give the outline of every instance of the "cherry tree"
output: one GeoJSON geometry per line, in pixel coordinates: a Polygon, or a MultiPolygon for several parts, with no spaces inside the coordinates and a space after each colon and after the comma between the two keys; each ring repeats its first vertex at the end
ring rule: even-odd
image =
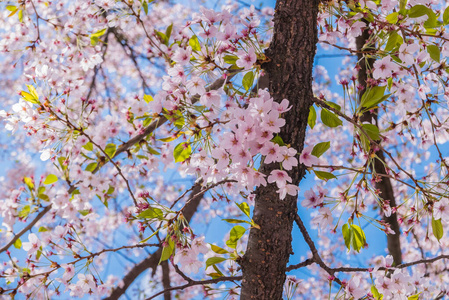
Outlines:
{"type": "Polygon", "coordinates": [[[449,222],[447,142],[449,138],[448,41],[449,8],[441,0],[288,0],[278,0],[274,9],[229,1],[216,8],[143,0],[89,0],[67,1],[21,0],[0,4],[2,17],[0,29],[2,120],[2,171],[0,195],[0,297],[48,299],[84,297],[116,299],[124,295],[140,299],[193,299],[197,298],[258,299],[442,299],[449,293],[445,250],[449,245],[445,232],[449,222]],[[326,68],[313,63],[318,50],[321,55],[340,55],[343,59],[334,81],[326,68]],[[297,226],[308,249],[296,247],[292,241],[292,229],[297,226]],[[387,250],[368,257],[365,253],[380,240],[386,240],[387,250]],[[307,276],[292,276],[296,270],[307,270],[307,276]],[[314,182],[309,188],[304,185],[304,177],[314,182]],[[374,227],[376,236],[364,234],[374,227]],[[204,234],[209,225],[214,234],[204,234]],[[293,253],[301,252],[301,262],[293,253]],[[304,221],[310,215],[311,225],[304,221]]]}

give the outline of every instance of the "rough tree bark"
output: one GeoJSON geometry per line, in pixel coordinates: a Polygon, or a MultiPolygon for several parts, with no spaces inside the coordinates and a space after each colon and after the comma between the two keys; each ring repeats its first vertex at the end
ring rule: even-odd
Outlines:
{"type": "MultiPolygon", "coordinates": [[[[275,101],[289,100],[292,107],[290,111],[284,114],[286,124],[281,130],[280,135],[284,142],[301,152],[303,148],[309,110],[313,98],[312,85],[312,77],[313,61],[316,50],[317,36],[317,17],[319,0],[278,0],[275,8],[273,40],[265,53],[271,61],[263,66],[269,77],[269,90],[275,101]]],[[[289,257],[293,253],[291,244],[292,240],[291,232],[297,209],[297,197],[288,196],[283,200],[279,200],[274,183],[264,187],[259,187],[256,191],[256,196],[253,220],[261,229],[251,228],[246,253],[241,261],[243,277],[241,292],[241,299],[282,299],[283,286],[286,278],[286,267],[289,257]]],[[[301,165],[288,173],[292,178],[292,184],[298,185],[305,173],[305,166],[301,165]]],[[[274,164],[266,165],[262,164],[261,168],[264,173],[269,174],[280,166],[274,164]]]]}
{"type": "MultiPolygon", "coordinates": [[[[389,254],[393,256],[394,265],[400,265],[402,262],[402,254],[400,240],[400,229],[396,212],[388,217],[384,216],[383,219],[391,228],[395,233],[387,235],[387,246],[389,254]]],[[[361,52],[357,52],[358,64],[358,81],[360,86],[359,97],[359,101],[365,92],[367,87],[367,75],[374,63],[374,59],[365,57],[361,52]]],[[[397,206],[390,178],[389,177],[381,176],[380,181],[375,184],[376,189],[380,191],[379,196],[381,199],[390,201],[390,206],[395,207],[397,206]]],[[[377,174],[386,175],[387,173],[383,162],[385,162],[385,157],[383,151],[379,150],[374,153],[379,157],[375,159],[373,171],[377,174]]],[[[362,33],[362,35],[356,38],[356,42],[357,50],[361,51],[369,41],[370,35],[369,30],[367,27],[362,33]]],[[[378,109],[367,112],[362,115],[361,120],[363,122],[368,122],[378,126],[378,109]]]]}

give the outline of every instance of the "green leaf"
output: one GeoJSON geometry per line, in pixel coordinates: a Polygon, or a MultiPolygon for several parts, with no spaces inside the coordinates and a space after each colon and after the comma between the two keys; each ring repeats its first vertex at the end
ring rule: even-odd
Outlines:
{"type": "Polygon", "coordinates": [[[352,237],[352,232],[347,224],[344,224],[342,227],[342,232],[346,247],[350,250],[350,248],[352,237]]]}
{"type": "Polygon", "coordinates": [[[18,215],[20,218],[24,218],[28,216],[30,212],[31,208],[30,205],[26,205],[19,211],[18,215]]]}
{"type": "Polygon", "coordinates": [[[58,157],[57,159],[60,165],[62,170],[66,170],[67,169],[67,165],[64,162],[66,161],[66,157],[58,157]]]}
{"type": "Polygon", "coordinates": [[[229,64],[234,65],[238,59],[238,57],[234,55],[225,55],[223,58],[224,62],[229,64]]]}
{"type": "Polygon", "coordinates": [[[53,174],[49,174],[45,179],[43,183],[47,185],[52,184],[58,181],[58,177],[57,176],[53,174]]]}
{"type": "Polygon", "coordinates": [[[107,29],[106,28],[101,30],[100,30],[90,35],[91,45],[94,46],[99,42],[99,38],[103,35],[105,34],[107,29]]]}
{"type": "Polygon", "coordinates": [[[190,144],[191,143],[183,142],[179,144],[174,148],[174,156],[175,162],[182,162],[189,158],[192,153],[192,150],[190,144]]]}
{"type": "Polygon", "coordinates": [[[168,46],[169,39],[168,38],[165,33],[155,30],[153,31],[157,34],[155,35],[158,35],[163,43],[164,44],[168,46]]]}
{"type": "Polygon", "coordinates": [[[342,231],[345,242],[345,244],[348,249],[349,250],[351,246],[355,251],[359,252],[362,247],[366,244],[366,239],[365,235],[363,231],[359,226],[352,224],[349,227],[348,224],[344,224],[342,228],[342,231]]]}
{"type": "Polygon", "coordinates": [[[78,212],[83,216],[85,216],[89,214],[90,212],[90,210],[79,210],[78,212]]]}
{"type": "Polygon", "coordinates": [[[90,142],[86,143],[83,147],[85,150],[89,151],[93,151],[94,147],[93,149],[93,144],[90,142]]]}
{"type": "Polygon", "coordinates": [[[242,83],[242,84],[246,91],[250,91],[248,90],[252,87],[254,80],[254,74],[251,70],[250,72],[246,73],[243,78],[242,83]]]}
{"type": "Polygon", "coordinates": [[[116,152],[117,148],[115,144],[111,143],[109,144],[107,144],[104,150],[104,151],[109,157],[110,158],[112,159],[114,156],[116,152]]]}
{"type": "Polygon", "coordinates": [[[314,170],[315,175],[320,179],[326,181],[330,179],[334,179],[337,178],[336,176],[331,173],[323,171],[320,171],[314,170]]]}
{"type": "Polygon", "coordinates": [[[444,25],[448,25],[449,23],[449,7],[447,7],[444,12],[443,15],[443,23],[444,25]]]}
{"type": "Polygon", "coordinates": [[[230,223],[246,223],[251,225],[251,222],[249,222],[244,220],[234,219],[222,219],[222,220],[227,222],[230,223]]]}
{"type": "Polygon", "coordinates": [[[18,16],[19,22],[23,23],[23,10],[19,10],[18,12],[18,16]]]}
{"type": "Polygon", "coordinates": [[[328,110],[323,108],[321,111],[321,119],[323,123],[324,124],[329,127],[337,127],[343,124],[341,120],[332,112],[331,112],[328,110]]]}
{"type": "Polygon", "coordinates": [[[418,300],[421,293],[419,293],[408,297],[408,300],[418,300]]]}
{"type": "Polygon", "coordinates": [[[37,251],[36,256],[36,260],[39,260],[40,256],[41,258],[42,252],[42,245],[37,251]]]}
{"type": "Polygon", "coordinates": [[[239,225],[237,225],[231,229],[230,236],[229,240],[225,244],[231,248],[235,249],[237,245],[237,241],[242,237],[246,230],[245,228],[239,225]]]}
{"type": "Polygon", "coordinates": [[[152,234],[148,237],[138,243],[144,243],[146,242],[154,236],[156,235],[159,230],[159,229],[157,230],[152,234]]]}
{"type": "Polygon", "coordinates": [[[371,124],[362,124],[362,126],[363,130],[367,133],[370,138],[375,141],[379,140],[380,138],[379,128],[375,125],[371,124]]]}
{"type": "Polygon", "coordinates": [[[142,4],[142,6],[146,15],[148,15],[148,3],[145,1],[143,1],[142,4]]]}
{"type": "Polygon", "coordinates": [[[228,259],[221,257],[211,257],[206,260],[206,268],[210,266],[214,265],[218,263],[220,263],[228,259]]]}
{"type": "Polygon", "coordinates": [[[161,209],[151,207],[149,208],[137,215],[138,218],[153,219],[159,219],[163,218],[163,213],[161,209]]]}
{"type": "Polygon", "coordinates": [[[438,46],[434,45],[427,45],[427,47],[426,49],[432,59],[437,62],[440,62],[440,50],[438,46]]]}
{"type": "Polygon", "coordinates": [[[169,238],[168,237],[168,242],[166,246],[163,248],[161,256],[159,263],[163,261],[168,260],[174,251],[175,250],[173,241],[169,238]]]}
{"type": "Polygon", "coordinates": [[[341,111],[341,106],[333,102],[329,101],[325,101],[326,104],[335,109],[339,111],[341,111]]]}
{"type": "Polygon", "coordinates": [[[316,123],[316,120],[317,116],[316,111],[313,105],[311,107],[310,105],[308,120],[308,125],[313,129],[316,123]]]}
{"type": "Polygon", "coordinates": [[[270,141],[272,142],[279,145],[280,146],[285,146],[285,144],[281,137],[278,135],[277,135],[270,141]]]}
{"type": "Polygon", "coordinates": [[[249,205],[245,202],[240,203],[242,204],[236,203],[236,204],[243,213],[250,218],[250,209],[249,205]]]}
{"type": "Polygon", "coordinates": [[[14,243],[14,247],[18,249],[21,249],[22,245],[22,243],[20,239],[21,238],[17,239],[14,243]]]}
{"type": "Polygon", "coordinates": [[[327,151],[330,147],[330,141],[326,142],[322,142],[315,145],[311,153],[313,155],[317,157],[319,157],[327,151]]]}
{"type": "Polygon", "coordinates": [[[38,232],[46,232],[49,230],[45,227],[41,226],[40,228],[39,226],[38,232]]]}
{"type": "Polygon", "coordinates": [[[168,26],[165,32],[165,34],[167,38],[168,42],[169,40],[172,32],[173,26],[173,24],[172,24],[168,26]]]}
{"type": "Polygon", "coordinates": [[[422,5],[415,5],[410,9],[408,14],[410,18],[417,18],[427,14],[429,9],[426,6],[422,5]]]}
{"type": "Polygon", "coordinates": [[[50,200],[48,196],[45,194],[41,194],[41,193],[37,195],[37,197],[45,201],[49,201],[50,200]]]}
{"type": "Polygon", "coordinates": [[[147,103],[151,102],[152,100],[153,102],[153,97],[150,95],[146,95],[146,93],[143,97],[144,101],[147,103]]]}
{"type": "Polygon", "coordinates": [[[392,31],[394,32],[391,32],[389,38],[385,47],[385,51],[388,52],[392,51],[393,49],[397,49],[399,46],[403,44],[403,39],[396,31],[392,31]]]}
{"type": "Polygon", "coordinates": [[[14,12],[17,10],[17,7],[13,5],[6,5],[6,9],[9,11],[14,12]]]}
{"type": "Polygon", "coordinates": [[[386,88],[386,86],[376,86],[369,89],[362,95],[361,102],[361,107],[366,107],[364,108],[370,109],[376,106],[380,103],[388,98],[389,94],[388,95],[384,95],[386,88]]]}
{"type": "Polygon", "coordinates": [[[442,224],[441,219],[435,220],[432,216],[432,230],[434,235],[437,239],[439,242],[442,237],[443,237],[444,233],[444,232],[442,224]]]}
{"type": "Polygon", "coordinates": [[[362,229],[357,225],[352,224],[351,227],[351,228],[353,232],[352,238],[353,236],[352,243],[353,249],[358,252],[360,251],[362,247],[366,244],[366,238],[364,233],[362,229]]]}
{"type": "Polygon", "coordinates": [[[371,289],[371,293],[376,300],[380,300],[381,295],[374,284],[373,286],[372,284],[371,289]]]}
{"type": "Polygon", "coordinates": [[[386,20],[391,24],[396,24],[398,21],[398,12],[394,12],[386,16],[386,20]]]}
{"type": "Polygon", "coordinates": [[[209,244],[211,245],[211,250],[218,254],[225,254],[229,253],[228,251],[220,247],[213,244],[209,244]]]}
{"type": "Polygon", "coordinates": [[[32,179],[28,177],[24,177],[23,180],[26,185],[27,185],[30,190],[34,189],[34,184],[32,179]]]}
{"type": "Polygon", "coordinates": [[[197,52],[201,51],[201,46],[199,42],[198,37],[195,35],[193,36],[189,39],[189,45],[191,46],[192,50],[197,51],[197,52]]]}
{"type": "Polygon", "coordinates": [[[29,92],[22,91],[21,94],[22,97],[27,101],[34,104],[40,104],[39,99],[39,97],[35,88],[31,85],[26,85],[28,89],[29,92]]]}
{"type": "Polygon", "coordinates": [[[88,164],[86,168],[85,167],[85,171],[93,172],[96,169],[98,164],[95,162],[88,164]]]}

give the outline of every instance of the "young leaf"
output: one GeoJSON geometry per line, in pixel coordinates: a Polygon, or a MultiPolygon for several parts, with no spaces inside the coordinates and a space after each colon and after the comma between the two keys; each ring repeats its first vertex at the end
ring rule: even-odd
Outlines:
{"type": "Polygon", "coordinates": [[[320,179],[326,181],[330,179],[334,179],[337,178],[336,176],[331,173],[323,171],[320,171],[314,170],[315,175],[320,179]]]}
{"type": "Polygon", "coordinates": [[[443,227],[442,224],[441,219],[435,220],[433,217],[432,219],[432,230],[434,235],[437,239],[439,242],[442,237],[443,237],[444,233],[443,227]]]}
{"type": "Polygon", "coordinates": [[[17,239],[14,243],[14,247],[18,249],[21,249],[22,245],[22,243],[20,239],[21,238],[17,239]]]}
{"type": "Polygon", "coordinates": [[[117,149],[115,144],[111,143],[109,144],[107,144],[104,150],[104,151],[109,157],[110,158],[112,159],[113,158],[115,154],[117,149]]]}
{"type": "Polygon", "coordinates": [[[313,155],[317,157],[319,157],[327,151],[330,147],[330,143],[329,141],[327,142],[322,142],[315,145],[311,153],[313,155]]]}
{"type": "Polygon", "coordinates": [[[189,158],[192,152],[192,150],[190,144],[186,142],[185,142],[178,144],[174,149],[174,156],[175,162],[182,162],[189,158]]]}
{"type": "Polygon", "coordinates": [[[224,62],[229,64],[234,65],[238,59],[238,57],[234,55],[225,55],[223,58],[224,62]]]}
{"type": "Polygon", "coordinates": [[[245,74],[242,81],[242,84],[246,91],[250,91],[248,90],[252,87],[254,80],[254,73],[251,71],[245,74]]]}
{"type": "Polygon", "coordinates": [[[437,62],[440,62],[440,50],[438,46],[434,45],[427,45],[427,47],[426,49],[432,59],[437,62]]]}
{"type": "Polygon", "coordinates": [[[163,217],[163,213],[161,209],[157,208],[150,207],[136,216],[139,218],[151,219],[155,219],[157,218],[159,219],[163,217]]]}
{"type": "Polygon", "coordinates": [[[156,235],[159,230],[159,229],[157,230],[152,234],[148,237],[139,242],[140,243],[144,243],[151,239],[152,237],[156,235]]]}
{"type": "Polygon", "coordinates": [[[329,127],[337,127],[343,124],[341,120],[332,112],[331,112],[328,110],[323,108],[321,111],[321,119],[324,124],[329,127]]]}
{"type": "Polygon", "coordinates": [[[97,163],[93,162],[93,163],[88,164],[86,168],[85,167],[85,171],[93,172],[97,167],[97,163]]]}
{"type": "Polygon", "coordinates": [[[90,142],[87,143],[82,147],[88,151],[93,151],[94,147],[93,149],[93,144],[90,142]]]}
{"type": "Polygon", "coordinates": [[[399,16],[398,12],[394,12],[386,16],[386,20],[391,24],[396,24],[398,21],[398,14],[399,16]]]}
{"type": "Polygon", "coordinates": [[[19,211],[18,216],[21,218],[26,218],[29,214],[31,209],[30,205],[26,205],[19,211]]]}
{"type": "Polygon", "coordinates": [[[210,266],[214,265],[218,263],[220,263],[228,259],[221,257],[211,257],[206,260],[206,268],[210,266]]]}
{"type": "Polygon", "coordinates": [[[213,244],[209,244],[211,245],[211,250],[216,253],[219,254],[225,254],[229,253],[228,251],[220,247],[213,244]]]}
{"type": "Polygon", "coordinates": [[[386,90],[386,86],[376,86],[366,90],[361,99],[361,106],[364,107],[369,108],[373,107],[381,102],[384,96],[385,90],[386,90]]]}
{"type": "Polygon", "coordinates": [[[379,140],[380,138],[379,128],[376,125],[372,124],[362,124],[362,126],[363,130],[367,133],[370,138],[375,141],[379,140]]]}
{"type": "Polygon", "coordinates": [[[448,7],[444,10],[443,17],[443,23],[444,25],[448,25],[449,23],[449,7],[448,7]]]}
{"type": "Polygon", "coordinates": [[[316,111],[313,105],[311,107],[310,105],[308,120],[308,125],[313,129],[316,123],[316,120],[317,116],[316,111]]]}
{"type": "Polygon", "coordinates": [[[231,248],[235,249],[237,245],[237,241],[242,237],[246,230],[245,228],[239,225],[237,225],[231,229],[230,236],[229,240],[226,243],[227,246],[231,248]]]}
{"type": "Polygon", "coordinates": [[[352,239],[352,245],[354,250],[358,252],[360,251],[362,247],[366,244],[366,238],[364,233],[362,229],[357,225],[352,224],[351,227],[352,232],[353,230],[352,239]]]}
{"type": "Polygon", "coordinates": [[[277,135],[270,141],[277,144],[280,146],[285,146],[285,144],[281,137],[278,135],[277,135]]]}
{"type": "Polygon", "coordinates": [[[30,190],[34,189],[34,184],[32,179],[28,177],[24,177],[24,180],[23,178],[24,183],[28,186],[30,190]]]}
{"type": "Polygon", "coordinates": [[[159,263],[161,262],[169,259],[174,251],[175,250],[173,241],[169,238],[168,241],[167,245],[163,248],[159,263]]]}
{"type": "Polygon", "coordinates": [[[347,224],[344,224],[342,227],[342,232],[346,247],[350,250],[350,248],[352,237],[352,232],[347,224]]]}
{"type": "Polygon", "coordinates": [[[243,213],[250,218],[250,209],[249,205],[245,202],[240,203],[242,204],[236,203],[236,204],[243,213]]]}
{"type": "Polygon", "coordinates": [[[47,185],[50,184],[52,184],[58,181],[58,177],[57,176],[53,174],[49,174],[45,179],[43,183],[47,185]]]}
{"type": "Polygon", "coordinates": [[[192,36],[189,40],[189,45],[191,46],[192,50],[196,51],[198,51],[196,52],[201,51],[201,46],[199,42],[198,38],[196,35],[192,36]]]}

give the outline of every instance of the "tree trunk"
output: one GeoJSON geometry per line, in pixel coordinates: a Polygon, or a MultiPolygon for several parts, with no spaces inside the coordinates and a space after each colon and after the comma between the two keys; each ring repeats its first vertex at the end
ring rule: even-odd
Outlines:
{"type": "MultiPolygon", "coordinates": [[[[389,224],[391,228],[396,234],[387,234],[387,245],[389,254],[393,256],[394,265],[398,265],[402,263],[402,254],[400,242],[400,229],[396,213],[392,213],[389,217],[385,216],[383,218],[384,221],[389,224]]],[[[371,58],[365,58],[362,52],[357,53],[359,69],[358,72],[358,78],[359,84],[362,88],[359,93],[359,102],[367,87],[367,71],[372,69],[375,60],[371,58]]],[[[397,206],[390,178],[382,176],[380,181],[375,184],[376,189],[380,191],[379,196],[381,199],[390,201],[390,206],[393,207],[397,206]]],[[[383,151],[381,150],[376,151],[377,158],[374,163],[374,169],[375,173],[384,175],[387,174],[384,164],[385,158],[383,151]]],[[[378,110],[365,112],[362,116],[360,121],[364,122],[369,122],[378,126],[378,110]]],[[[369,29],[367,28],[363,31],[362,35],[356,38],[356,42],[357,50],[362,50],[363,48],[370,38],[369,29]]]]}
{"type": "MultiPolygon", "coordinates": [[[[303,149],[309,111],[313,99],[312,82],[313,59],[316,52],[318,0],[277,0],[274,19],[274,36],[266,54],[271,61],[263,66],[269,77],[269,90],[275,101],[279,102],[287,98],[292,106],[290,111],[284,114],[286,124],[281,130],[280,135],[285,144],[289,144],[300,153],[303,149]]],[[[251,228],[246,253],[241,261],[243,276],[241,292],[241,299],[282,299],[283,287],[286,277],[286,267],[289,257],[293,253],[291,244],[292,240],[291,234],[293,223],[297,210],[297,197],[287,196],[284,200],[280,200],[276,185],[271,183],[266,187],[257,187],[253,220],[261,229],[251,228]]],[[[305,166],[301,165],[288,173],[292,178],[292,183],[298,185],[305,173],[305,166]]],[[[280,168],[278,164],[261,165],[261,169],[265,174],[269,174],[272,170],[280,168]]]]}

